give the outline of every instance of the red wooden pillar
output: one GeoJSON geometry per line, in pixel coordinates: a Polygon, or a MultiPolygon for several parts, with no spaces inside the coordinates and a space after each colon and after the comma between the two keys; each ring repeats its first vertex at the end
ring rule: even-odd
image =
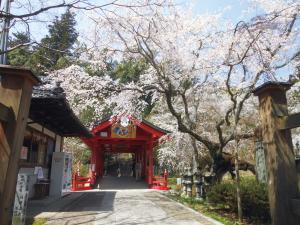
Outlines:
{"type": "Polygon", "coordinates": [[[148,184],[150,185],[152,184],[153,172],[153,140],[151,137],[148,147],[148,184]]]}
{"type": "Polygon", "coordinates": [[[92,151],[91,162],[91,166],[92,168],[91,167],[93,174],[95,171],[96,157],[96,151],[93,147],[92,151]]]}
{"type": "Polygon", "coordinates": [[[91,183],[93,184],[95,183],[95,179],[97,175],[96,170],[96,164],[97,160],[96,155],[96,147],[94,144],[91,150],[92,151],[91,160],[91,175],[90,173],[91,183]]]}
{"type": "Polygon", "coordinates": [[[141,164],[142,170],[141,168],[142,172],[141,170],[141,176],[145,178],[146,177],[145,170],[145,159],[144,161],[145,153],[145,148],[143,144],[141,149],[140,156],[141,164]]]}
{"type": "Polygon", "coordinates": [[[100,176],[100,169],[99,154],[99,148],[97,148],[96,153],[96,171],[97,177],[100,176]]]}
{"type": "Polygon", "coordinates": [[[144,147],[144,153],[143,158],[144,168],[145,180],[148,181],[148,167],[147,169],[148,165],[147,167],[148,153],[147,154],[148,150],[147,145],[148,147],[147,142],[144,147]]]}
{"type": "Polygon", "coordinates": [[[102,176],[102,170],[101,172],[102,166],[101,153],[101,149],[102,148],[98,147],[96,153],[97,154],[96,157],[96,164],[97,176],[102,176]]]}
{"type": "Polygon", "coordinates": [[[99,175],[102,177],[104,174],[104,151],[101,150],[103,149],[100,149],[99,154],[99,159],[100,163],[99,170],[99,175]]]}

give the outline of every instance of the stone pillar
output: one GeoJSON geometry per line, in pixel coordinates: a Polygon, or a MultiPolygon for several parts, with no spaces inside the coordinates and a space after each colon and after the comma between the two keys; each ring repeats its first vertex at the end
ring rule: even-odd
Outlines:
{"type": "Polygon", "coordinates": [[[184,168],[184,170],[182,174],[182,183],[181,181],[182,185],[182,196],[186,196],[187,194],[186,178],[187,176],[187,168],[184,168]]]}
{"type": "Polygon", "coordinates": [[[294,225],[299,224],[299,219],[293,212],[291,205],[291,199],[294,199],[298,197],[298,191],[296,175],[295,160],[294,154],[292,148],[291,130],[282,129],[282,126],[287,118],[288,114],[286,92],[290,87],[292,85],[285,83],[281,83],[269,82],[257,88],[254,92],[255,95],[259,97],[259,107],[262,124],[262,132],[263,140],[266,156],[266,161],[268,177],[268,191],[272,221],[272,225],[281,225],[285,224],[294,225]]]}
{"type": "Polygon", "coordinates": [[[20,153],[24,138],[24,133],[26,128],[30,105],[33,85],[37,84],[40,81],[34,76],[30,70],[22,69],[17,69],[13,67],[1,65],[0,68],[1,81],[0,90],[0,103],[11,110],[12,114],[12,118],[3,126],[0,122],[1,130],[0,143],[5,143],[4,148],[6,157],[0,168],[1,169],[0,173],[4,182],[5,183],[0,183],[1,188],[0,199],[0,225],[7,225],[11,223],[12,209],[15,196],[16,186],[19,167],[19,163],[20,153]]]}

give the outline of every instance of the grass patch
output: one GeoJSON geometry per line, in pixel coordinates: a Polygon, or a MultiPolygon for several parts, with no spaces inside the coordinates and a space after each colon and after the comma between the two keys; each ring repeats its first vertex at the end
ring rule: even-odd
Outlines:
{"type": "Polygon", "coordinates": [[[175,177],[169,177],[168,180],[168,185],[176,185],[177,183],[177,178],[175,177]]]}
{"type": "Polygon", "coordinates": [[[29,225],[42,225],[46,223],[47,221],[47,219],[45,218],[27,218],[26,221],[26,223],[24,224],[29,225]]]}
{"type": "Polygon", "coordinates": [[[226,217],[224,214],[226,212],[223,212],[223,216],[217,207],[213,207],[211,206],[207,203],[203,201],[198,201],[191,198],[182,197],[179,195],[168,195],[168,197],[197,211],[200,212],[206,216],[207,216],[216,220],[226,225],[238,225],[239,223],[237,219],[231,215],[228,214],[226,217]]]}

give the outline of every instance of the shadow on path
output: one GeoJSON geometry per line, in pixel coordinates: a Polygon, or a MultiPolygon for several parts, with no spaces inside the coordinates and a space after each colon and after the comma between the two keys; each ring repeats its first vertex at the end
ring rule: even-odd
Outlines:
{"type": "Polygon", "coordinates": [[[30,218],[40,215],[42,217],[51,217],[55,214],[59,212],[91,212],[91,213],[99,211],[113,211],[113,206],[115,198],[116,192],[114,191],[105,191],[101,192],[97,190],[93,191],[76,192],[73,192],[69,195],[61,198],[51,199],[50,197],[42,200],[32,200],[28,202],[27,217],[30,218]]]}
{"type": "Polygon", "coordinates": [[[114,177],[116,176],[105,176],[100,180],[99,179],[98,184],[96,184],[96,187],[101,190],[121,190],[140,189],[148,189],[148,185],[147,184],[144,180],[136,181],[134,177],[128,176],[114,177]]]}

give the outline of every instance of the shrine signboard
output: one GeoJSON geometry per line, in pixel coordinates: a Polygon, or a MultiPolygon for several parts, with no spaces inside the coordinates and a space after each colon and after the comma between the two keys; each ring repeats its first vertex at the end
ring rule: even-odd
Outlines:
{"type": "Polygon", "coordinates": [[[29,179],[28,175],[24,174],[19,174],[16,188],[15,201],[14,200],[13,216],[12,225],[24,225],[25,223],[26,215],[26,211],[28,198],[29,190],[28,185],[29,179]]]}
{"type": "Polygon", "coordinates": [[[136,126],[131,122],[126,126],[124,126],[120,123],[119,122],[114,124],[111,127],[111,137],[114,138],[136,138],[136,126]]]}

